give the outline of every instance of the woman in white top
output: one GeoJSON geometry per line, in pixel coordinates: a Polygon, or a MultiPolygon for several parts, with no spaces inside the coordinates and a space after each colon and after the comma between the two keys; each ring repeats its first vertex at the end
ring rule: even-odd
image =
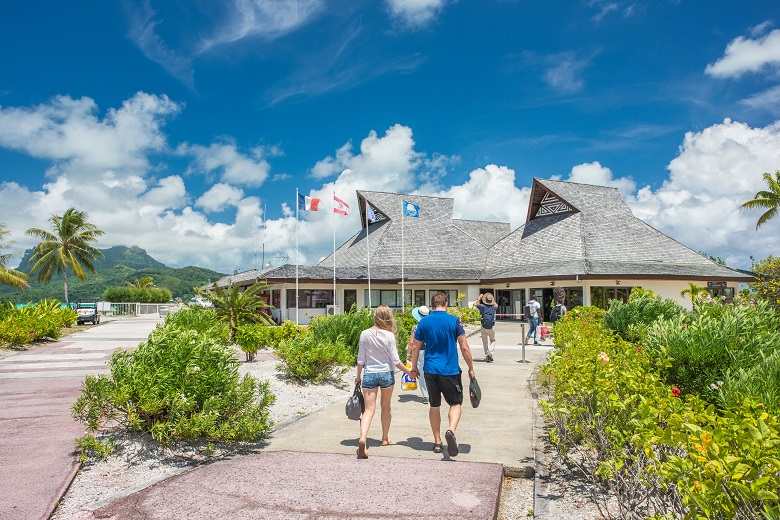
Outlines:
{"type": "Polygon", "coordinates": [[[362,332],[359,343],[356,384],[361,382],[366,406],[360,420],[361,433],[358,443],[358,458],[367,458],[367,436],[376,408],[377,396],[381,387],[381,397],[382,447],[391,444],[388,435],[391,419],[391,400],[395,382],[394,367],[398,368],[408,375],[409,371],[401,361],[397,351],[395,333],[396,327],[391,309],[385,305],[380,305],[376,310],[374,316],[374,326],[362,332]]]}

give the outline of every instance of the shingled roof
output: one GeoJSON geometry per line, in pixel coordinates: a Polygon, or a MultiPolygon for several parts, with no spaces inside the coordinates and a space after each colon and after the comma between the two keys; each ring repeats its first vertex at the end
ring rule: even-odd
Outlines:
{"type": "Polygon", "coordinates": [[[715,263],[650,226],[634,216],[618,190],[614,188],[550,180],[534,179],[526,223],[500,241],[490,250],[482,279],[499,280],[519,278],[584,277],[604,278],[617,276],[626,277],[676,278],[702,279],[706,278],[751,279],[740,272],[715,263]]]}
{"type": "MultiPolygon", "coordinates": [[[[405,281],[503,282],[516,280],[594,278],[641,278],[748,281],[753,280],[749,274],[715,263],[636,218],[617,189],[606,187],[536,178],[533,182],[526,223],[512,232],[508,223],[453,219],[454,199],[369,191],[357,191],[362,228],[336,251],[336,276],[340,283],[363,283],[368,279],[367,247],[370,251],[371,280],[401,282],[402,243],[405,281]],[[405,200],[419,207],[419,218],[402,216],[402,205],[405,200]],[[369,223],[366,218],[367,204],[378,220],[369,223]]],[[[235,283],[260,279],[279,282],[295,281],[295,265],[285,265],[263,271],[250,271],[226,277],[217,283],[226,284],[229,278],[235,283]]],[[[332,279],[334,258],[332,253],[316,266],[298,266],[298,280],[320,281],[332,279]]]]}

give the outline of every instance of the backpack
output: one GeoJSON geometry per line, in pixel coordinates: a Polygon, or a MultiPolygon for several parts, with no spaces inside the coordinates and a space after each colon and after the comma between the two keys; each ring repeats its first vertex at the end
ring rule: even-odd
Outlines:
{"type": "Polygon", "coordinates": [[[554,323],[560,318],[561,313],[562,309],[560,303],[559,305],[555,305],[551,311],[550,316],[550,321],[554,323]]]}
{"type": "Polygon", "coordinates": [[[495,321],[496,307],[492,305],[487,306],[482,315],[481,322],[481,326],[486,329],[492,329],[494,325],[495,321]]]}

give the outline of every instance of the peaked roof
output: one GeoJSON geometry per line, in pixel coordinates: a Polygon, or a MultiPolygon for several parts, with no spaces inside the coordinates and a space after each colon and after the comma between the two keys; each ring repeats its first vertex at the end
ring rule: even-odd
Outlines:
{"type": "Polygon", "coordinates": [[[614,188],[551,180],[534,179],[526,223],[492,247],[486,262],[485,278],[498,279],[519,277],[592,276],[598,277],[611,276],[689,277],[696,279],[711,277],[743,278],[744,274],[715,263],[650,226],[634,216],[618,190],[614,188]]]}
{"type": "MultiPolygon", "coordinates": [[[[448,198],[366,191],[357,191],[363,229],[348,240],[335,252],[336,268],[365,268],[369,260],[373,278],[376,267],[398,268],[398,279],[403,256],[403,269],[444,270],[449,268],[468,269],[482,269],[490,247],[512,230],[507,223],[453,219],[454,199],[448,198]],[[405,200],[419,207],[419,217],[402,216],[402,205],[405,200]],[[365,206],[370,206],[378,220],[372,223],[367,223],[365,206]]],[[[333,253],[320,262],[319,266],[332,268],[334,260],[333,253]]],[[[431,273],[431,279],[441,279],[431,273]]]]}

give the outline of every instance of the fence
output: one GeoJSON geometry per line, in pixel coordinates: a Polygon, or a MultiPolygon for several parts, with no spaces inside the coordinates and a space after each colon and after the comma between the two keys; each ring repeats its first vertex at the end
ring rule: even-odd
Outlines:
{"type": "Polygon", "coordinates": [[[136,303],[125,303],[99,302],[99,310],[103,316],[143,316],[156,315],[162,317],[171,312],[175,312],[181,308],[181,304],[174,304],[136,303]]]}

